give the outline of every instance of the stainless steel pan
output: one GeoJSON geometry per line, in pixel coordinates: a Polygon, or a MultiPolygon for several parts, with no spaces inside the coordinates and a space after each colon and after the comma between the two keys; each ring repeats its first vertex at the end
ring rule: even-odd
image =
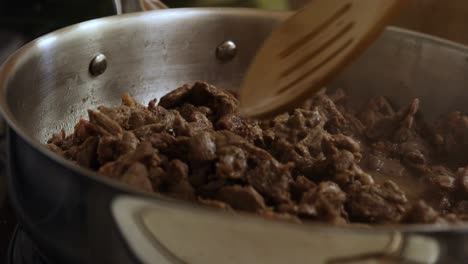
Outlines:
{"type": "MultiPolygon", "coordinates": [[[[41,145],[52,133],[62,127],[69,131],[80,116],[85,116],[85,110],[101,104],[117,104],[121,93],[128,92],[144,103],[185,83],[204,80],[223,88],[237,89],[246,69],[256,50],[275,25],[289,14],[247,9],[174,9],[110,17],[86,22],[51,33],[27,45],[9,58],[0,71],[0,109],[8,124],[9,186],[15,208],[23,225],[46,254],[64,263],[275,263],[352,263],[349,261],[384,259],[402,263],[462,263],[468,256],[466,227],[417,226],[362,228],[355,227],[341,228],[315,224],[298,225],[273,222],[245,215],[229,215],[155,195],[137,192],[117,183],[104,179],[53,154],[41,145]],[[229,40],[233,42],[219,50],[219,45],[229,40]]],[[[405,103],[413,96],[422,98],[424,115],[434,116],[455,108],[467,111],[468,48],[442,40],[390,27],[365,55],[334,80],[330,86],[347,88],[357,103],[377,94],[387,95],[396,102],[405,103]]]]}

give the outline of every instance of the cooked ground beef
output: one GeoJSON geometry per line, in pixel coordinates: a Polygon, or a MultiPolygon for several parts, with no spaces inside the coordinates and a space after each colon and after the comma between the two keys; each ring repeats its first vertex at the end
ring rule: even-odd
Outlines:
{"type": "Polygon", "coordinates": [[[54,152],[100,174],[144,191],[155,192],[225,210],[239,210],[256,213],[267,218],[295,221],[323,221],[335,224],[357,223],[378,224],[417,223],[453,223],[468,220],[468,159],[465,153],[468,146],[468,117],[457,111],[442,117],[433,126],[426,123],[418,116],[419,100],[414,98],[405,108],[397,109],[384,97],[373,98],[363,109],[348,106],[345,91],[339,90],[331,94],[322,93],[310,99],[297,109],[263,121],[251,120],[237,114],[238,100],[235,93],[216,88],[204,82],[198,82],[193,85],[184,85],[159,100],[151,100],[147,108],[127,95],[123,95],[121,107],[100,106],[97,111],[88,110],[89,120],[82,119],[76,124],[74,133],[68,136],[62,131],[52,136],[47,145],[54,152]]]}

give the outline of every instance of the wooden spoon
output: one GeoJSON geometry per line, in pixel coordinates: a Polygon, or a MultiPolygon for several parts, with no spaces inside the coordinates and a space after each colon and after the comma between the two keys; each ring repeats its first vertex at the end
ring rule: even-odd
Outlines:
{"type": "Polygon", "coordinates": [[[378,36],[385,27],[387,22],[406,0],[314,0],[301,10],[294,14],[278,27],[266,41],[257,54],[245,78],[240,91],[240,110],[244,115],[252,117],[269,117],[292,108],[318,91],[335,75],[369,46],[378,36]]]}

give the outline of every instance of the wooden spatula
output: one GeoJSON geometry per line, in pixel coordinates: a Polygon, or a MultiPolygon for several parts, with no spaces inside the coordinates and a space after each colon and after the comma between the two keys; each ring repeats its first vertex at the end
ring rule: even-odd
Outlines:
{"type": "Polygon", "coordinates": [[[322,88],[328,81],[374,41],[385,27],[389,19],[406,0],[313,0],[309,4],[282,23],[266,41],[257,54],[245,78],[240,91],[240,110],[245,115],[253,117],[268,117],[289,109],[311,96],[322,88]]]}

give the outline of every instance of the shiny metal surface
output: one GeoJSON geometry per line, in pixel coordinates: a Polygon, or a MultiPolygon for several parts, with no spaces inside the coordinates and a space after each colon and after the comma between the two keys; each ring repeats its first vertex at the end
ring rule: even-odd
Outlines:
{"type": "Polygon", "coordinates": [[[237,52],[237,45],[233,42],[235,41],[227,40],[220,44],[216,49],[216,56],[219,60],[223,62],[227,62],[231,60],[236,56],[237,52]]]}
{"type": "Polygon", "coordinates": [[[166,9],[169,7],[162,2],[163,1],[155,0],[114,0],[114,6],[116,10],[116,13],[120,15],[123,14],[131,13],[136,12],[153,10],[166,9]]]}
{"type": "MultiPolygon", "coordinates": [[[[217,264],[224,253],[234,254],[227,245],[234,240],[239,249],[236,254],[255,254],[256,262],[269,261],[275,256],[279,260],[289,259],[291,263],[308,261],[319,255],[325,263],[345,263],[362,258],[369,260],[383,257],[409,263],[456,263],[468,258],[468,238],[465,226],[411,226],[364,228],[339,228],[322,225],[298,225],[270,222],[242,215],[232,216],[161,197],[137,192],[117,183],[98,177],[93,173],[56,156],[41,145],[51,134],[64,127],[69,133],[78,119],[86,114],[86,109],[102,104],[118,104],[122,93],[127,92],[143,103],[161,96],[182,84],[205,80],[219,87],[230,89],[238,88],[249,63],[265,37],[288,14],[244,9],[176,9],[133,14],[94,20],[69,27],[45,36],[23,47],[0,69],[0,110],[8,122],[10,191],[19,217],[32,236],[43,245],[45,251],[67,261],[61,263],[131,263],[137,260],[144,261],[138,249],[145,249],[143,256],[169,251],[176,259],[197,263],[208,261],[217,264]],[[217,46],[228,39],[234,41],[238,48],[237,55],[228,63],[219,63],[215,53],[217,46]],[[89,72],[89,64],[96,54],[106,54],[108,64],[106,72],[94,78],[89,72]],[[203,242],[218,242],[207,248],[196,238],[204,231],[203,242]],[[123,195],[130,195],[131,202],[117,203],[123,195]],[[248,251],[252,241],[261,245],[258,250],[248,251]],[[247,234],[236,228],[237,222],[251,232],[247,234]],[[163,249],[152,244],[156,238],[164,244],[163,249]],[[310,246],[300,251],[298,240],[310,246]],[[146,237],[134,237],[142,230],[146,237]],[[195,252],[206,254],[195,256],[195,252]]],[[[468,48],[444,41],[398,29],[388,29],[369,51],[331,83],[331,87],[343,87],[349,91],[357,104],[377,94],[387,95],[397,103],[405,103],[413,96],[421,97],[423,114],[432,117],[455,108],[467,111],[468,48]]]]}
{"type": "Polygon", "coordinates": [[[95,56],[90,63],[89,69],[89,73],[90,71],[91,75],[96,76],[100,75],[105,72],[105,71],[107,68],[107,59],[105,55],[103,54],[99,54],[95,56]]]}

